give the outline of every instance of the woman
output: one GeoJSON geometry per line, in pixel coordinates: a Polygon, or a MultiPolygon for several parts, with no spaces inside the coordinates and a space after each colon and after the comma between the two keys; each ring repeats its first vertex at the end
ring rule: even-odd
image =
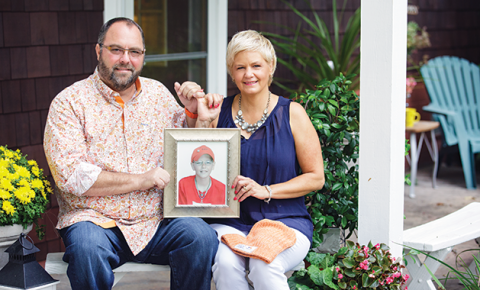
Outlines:
{"type": "Polygon", "coordinates": [[[182,178],[179,182],[178,197],[178,205],[194,205],[198,206],[207,205],[226,205],[226,189],[225,184],[211,177],[210,175],[215,166],[215,157],[213,151],[208,147],[204,145],[194,149],[191,158],[191,167],[194,172],[195,170],[195,175],[182,178]]]}
{"type": "MultiPolygon", "coordinates": [[[[228,44],[227,53],[227,66],[229,74],[241,93],[224,99],[220,114],[212,125],[221,128],[241,128],[241,175],[237,176],[231,186],[235,188],[236,200],[240,203],[241,213],[239,219],[211,219],[207,220],[217,232],[220,240],[223,234],[239,234],[246,237],[254,224],[264,219],[279,221],[296,231],[296,244],[282,252],[269,264],[257,259],[249,259],[249,278],[253,283],[256,290],[267,289],[289,289],[285,273],[300,263],[308,252],[312,238],[313,226],[304,202],[304,195],[314,190],[322,188],[324,183],[323,161],[319,140],[310,120],[302,106],[285,98],[270,93],[269,89],[276,66],[275,52],[270,41],[255,31],[247,30],[236,34],[228,44]]],[[[220,243],[212,269],[216,290],[237,289],[248,290],[248,285],[245,276],[245,258],[236,254],[226,244],[220,243]]],[[[196,84],[185,83],[181,86],[191,86],[189,96],[199,90],[196,84]]]]}

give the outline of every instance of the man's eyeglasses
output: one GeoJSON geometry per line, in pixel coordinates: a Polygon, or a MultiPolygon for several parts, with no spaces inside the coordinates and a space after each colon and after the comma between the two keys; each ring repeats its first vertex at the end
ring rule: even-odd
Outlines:
{"type": "Polygon", "coordinates": [[[198,166],[203,166],[201,165],[210,166],[213,164],[213,161],[194,161],[193,163],[198,166]]]}
{"type": "Polygon", "coordinates": [[[125,51],[127,51],[130,57],[133,58],[139,58],[144,54],[146,50],[132,49],[128,49],[116,46],[107,46],[99,43],[100,47],[104,47],[112,53],[112,54],[116,56],[120,56],[124,55],[125,51]]]}

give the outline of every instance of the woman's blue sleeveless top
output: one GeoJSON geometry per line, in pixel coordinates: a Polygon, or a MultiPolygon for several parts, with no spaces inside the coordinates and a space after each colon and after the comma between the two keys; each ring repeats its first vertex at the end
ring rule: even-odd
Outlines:
{"type": "MultiPolygon", "coordinates": [[[[290,125],[290,100],[279,96],[278,102],[264,124],[247,139],[241,136],[241,175],[251,178],[261,185],[270,185],[288,181],[298,175],[300,168],[296,157],[295,144],[290,125]]],[[[280,221],[290,227],[298,230],[312,241],[313,225],[302,197],[287,199],[272,199],[269,204],[254,197],[250,197],[240,203],[240,218],[212,219],[205,219],[209,223],[217,223],[229,225],[243,231],[249,231],[255,223],[263,219],[267,219],[280,221]]],[[[235,95],[224,99],[217,127],[222,128],[237,128],[232,117],[232,105],[235,95]]]]}

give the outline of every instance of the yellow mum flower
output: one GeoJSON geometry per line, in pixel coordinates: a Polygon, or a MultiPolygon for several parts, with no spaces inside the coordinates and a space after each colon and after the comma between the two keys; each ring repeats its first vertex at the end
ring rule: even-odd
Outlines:
{"type": "Polygon", "coordinates": [[[0,181],[0,188],[2,188],[7,191],[13,191],[14,188],[10,181],[11,180],[5,179],[7,178],[2,178],[0,181]]]}
{"type": "Polygon", "coordinates": [[[9,150],[5,151],[4,152],[6,157],[9,158],[13,158],[14,156],[13,152],[9,150]]]}
{"type": "Polygon", "coordinates": [[[23,186],[30,186],[30,184],[28,180],[24,178],[23,178],[18,181],[18,185],[23,186]]]}
{"type": "Polygon", "coordinates": [[[34,166],[38,166],[37,162],[34,160],[29,160],[28,163],[29,165],[34,166]]]}
{"type": "Polygon", "coordinates": [[[8,201],[3,201],[2,209],[8,214],[13,215],[15,212],[16,208],[12,206],[12,204],[8,201]]]}
{"type": "Polygon", "coordinates": [[[43,182],[39,179],[35,179],[31,182],[31,186],[34,188],[36,188],[43,191],[44,187],[43,182]]]}
{"type": "Polygon", "coordinates": [[[2,189],[0,189],[0,199],[6,200],[7,199],[11,198],[12,195],[10,194],[11,193],[2,189]]]}
{"type": "Polygon", "coordinates": [[[39,177],[40,171],[38,167],[36,166],[35,166],[31,168],[32,173],[36,176],[39,177]]]}
{"type": "Polygon", "coordinates": [[[32,190],[31,185],[29,181],[25,179],[21,179],[17,184],[17,188],[24,187],[26,191],[31,190],[32,190]]]}
{"type": "Polygon", "coordinates": [[[21,166],[13,165],[16,172],[17,173],[22,177],[29,178],[31,177],[31,175],[27,168],[21,166]]]}
{"type": "Polygon", "coordinates": [[[8,169],[6,167],[2,167],[1,163],[0,165],[0,178],[5,178],[9,173],[8,169]]]}
{"type": "Polygon", "coordinates": [[[15,198],[16,197],[21,203],[26,204],[30,203],[32,199],[35,195],[35,193],[31,188],[27,187],[21,187],[14,191],[15,198]]]}
{"type": "Polygon", "coordinates": [[[19,176],[18,172],[14,172],[16,173],[8,173],[6,176],[6,178],[10,180],[10,181],[14,181],[15,180],[20,179],[20,174],[19,176]]]}
{"type": "Polygon", "coordinates": [[[0,167],[3,167],[8,168],[10,166],[10,162],[5,159],[1,158],[3,159],[0,159],[0,167]]]}

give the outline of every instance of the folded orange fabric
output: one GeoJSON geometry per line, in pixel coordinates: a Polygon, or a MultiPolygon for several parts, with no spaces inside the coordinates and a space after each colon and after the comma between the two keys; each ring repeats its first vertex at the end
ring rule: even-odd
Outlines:
{"type": "Polygon", "coordinates": [[[243,256],[262,260],[268,264],[272,262],[278,254],[294,245],[296,242],[296,235],[293,229],[290,228],[281,222],[265,219],[256,223],[252,228],[250,232],[246,237],[236,234],[226,234],[221,237],[222,242],[228,246],[237,254],[243,256]]]}

